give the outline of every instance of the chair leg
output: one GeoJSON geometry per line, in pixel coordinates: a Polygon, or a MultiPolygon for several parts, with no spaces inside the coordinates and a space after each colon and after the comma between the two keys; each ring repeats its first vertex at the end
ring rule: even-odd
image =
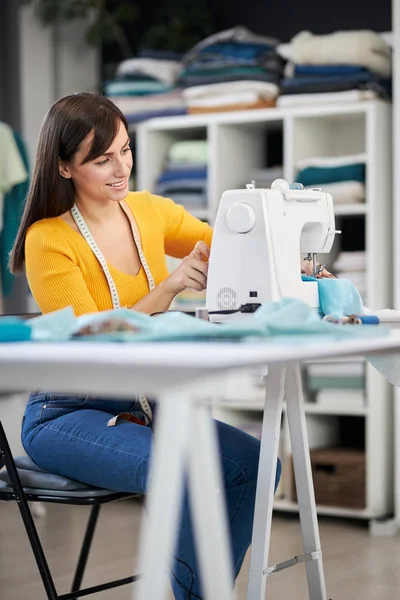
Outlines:
{"type": "Polygon", "coordinates": [[[31,513],[12,455],[1,421],[0,422],[0,455],[3,460],[6,467],[21,515],[36,561],[48,599],[49,600],[58,600],[58,596],[38,534],[31,513]]]}
{"type": "Polygon", "coordinates": [[[81,585],[86,565],[98,518],[101,506],[98,504],[92,507],[86,529],[74,577],[73,583],[71,588],[71,592],[80,590],[81,585]]]}

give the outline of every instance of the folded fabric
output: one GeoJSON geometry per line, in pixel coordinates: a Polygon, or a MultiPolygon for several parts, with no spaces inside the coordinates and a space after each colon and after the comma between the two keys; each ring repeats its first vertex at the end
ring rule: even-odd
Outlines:
{"type": "Polygon", "coordinates": [[[297,64],[346,64],[363,66],[385,77],[391,76],[391,50],[389,46],[380,35],[372,31],[361,30],[359,31],[339,31],[326,35],[314,35],[308,31],[303,31],[297,34],[291,41],[292,61],[297,64]]]}
{"type": "MultiPolygon", "coordinates": [[[[23,487],[33,488],[46,490],[75,491],[89,489],[89,486],[66,477],[48,472],[40,468],[33,460],[26,456],[21,456],[14,459],[15,464],[23,487]]],[[[4,467],[0,472],[0,480],[10,486],[10,479],[7,471],[4,467]]]]}
{"type": "Polygon", "coordinates": [[[202,140],[184,140],[173,143],[168,150],[167,159],[170,163],[195,164],[206,165],[208,158],[208,141],[204,139],[202,140]]]}
{"type": "Polygon", "coordinates": [[[356,65],[343,65],[336,64],[330,65],[316,64],[312,65],[308,64],[293,64],[293,76],[298,77],[316,77],[321,76],[325,77],[340,76],[344,76],[364,74],[368,74],[369,70],[364,67],[356,65]]]}
{"type": "Polygon", "coordinates": [[[280,81],[281,94],[319,93],[352,90],[356,88],[374,91],[380,96],[384,98],[391,98],[392,92],[391,80],[387,79],[381,79],[372,76],[358,75],[320,78],[285,78],[280,81]]]}
{"type": "Polygon", "coordinates": [[[117,75],[120,77],[125,75],[141,73],[151,76],[160,81],[171,86],[175,82],[181,69],[181,65],[179,61],[168,60],[164,60],[156,58],[141,58],[133,58],[122,61],[119,65],[117,71],[117,75]]]}
{"type": "Polygon", "coordinates": [[[157,183],[162,183],[185,179],[186,180],[202,180],[204,181],[207,177],[207,167],[197,167],[192,165],[184,169],[176,169],[166,170],[158,177],[157,183]]]}
{"type": "Polygon", "coordinates": [[[158,93],[164,93],[173,90],[173,86],[160,81],[142,80],[116,79],[105,82],[104,87],[104,93],[107,97],[123,95],[130,96],[128,95],[137,96],[158,93]]]}
{"type": "Polygon", "coordinates": [[[156,193],[159,195],[165,195],[169,197],[176,192],[180,191],[180,192],[184,191],[187,192],[192,191],[200,193],[205,193],[207,188],[207,182],[206,178],[200,179],[187,179],[183,178],[179,179],[170,181],[168,180],[164,182],[158,181],[156,185],[156,193]]]}
{"type": "Polygon", "coordinates": [[[170,92],[153,94],[130,96],[119,95],[110,97],[111,101],[118,106],[124,114],[128,114],[136,112],[147,112],[150,110],[164,110],[168,108],[184,108],[185,105],[181,91],[178,89],[170,92]]]}
{"type": "Polygon", "coordinates": [[[350,89],[349,90],[317,93],[303,93],[282,95],[277,98],[277,106],[284,107],[313,104],[341,103],[365,101],[377,99],[379,94],[372,90],[350,89]]]}
{"type": "Polygon", "coordinates": [[[318,289],[320,304],[320,310],[322,315],[330,315],[336,318],[363,313],[363,303],[360,294],[354,285],[349,281],[345,279],[336,279],[324,278],[318,279],[303,275],[302,278],[303,281],[316,281],[318,284],[318,289]]]}
{"type": "Polygon", "coordinates": [[[274,99],[261,99],[251,102],[245,103],[241,102],[222,105],[218,104],[217,105],[201,106],[192,105],[188,106],[187,110],[189,114],[197,114],[218,112],[231,111],[248,110],[268,108],[274,108],[276,104],[274,99]]]}
{"type": "Polygon", "coordinates": [[[214,94],[210,97],[204,97],[193,100],[187,101],[186,104],[189,108],[191,106],[209,108],[207,107],[225,106],[231,104],[247,104],[257,102],[260,98],[259,93],[255,91],[244,91],[240,92],[235,92],[231,94],[222,94],[218,96],[214,94]]]}
{"type": "Polygon", "coordinates": [[[215,84],[193,86],[183,89],[182,94],[186,103],[190,104],[198,100],[214,98],[218,98],[222,96],[230,96],[237,93],[246,92],[252,92],[257,93],[260,98],[276,98],[279,92],[279,87],[274,83],[255,80],[233,80],[233,81],[214,83],[215,84]]]}
{"type": "Polygon", "coordinates": [[[268,37],[255,34],[247,28],[243,26],[236,26],[236,27],[218,32],[207,37],[196,44],[183,58],[183,63],[185,64],[191,60],[192,56],[208,47],[221,42],[249,43],[265,45],[269,47],[275,46],[278,44],[278,40],[268,37]]]}
{"type": "Polygon", "coordinates": [[[317,183],[321,185],[327,183],[333,183],[343,181],[354,181],[365,182],[365,163],[359,163],[357,164],[353,164],[335,167],[309,167],[302,169],[297,173],[296,180],[306,186],[315,186],[317,183]]]}
{"type": "Polygon", "coordinates": [[[342,181],[342,182],[323,184],[320,185],[317,183],[307,189],[311,189],[317,187],[321,187],[323,191],[331,195],[335,205],[353,204],[365,202],[365,185],[358,181],[342,181]]]}
{"type": "MultiPolygon", "coordinates": [[[[262,70],[257,72],[251,71],[246,72],[243,68],[239,74],[230,72],[218,75],[188,75],[184,78],[180,80],[180,85],[185,88],[195,86],[203,86],[227,82],[233,82],[250,80],[251,81],[259,81],[268,82],[274,84],[278,87],[280,80],[280,75],[270,72],[262,70]]],[[[279,87],[277,93],[279,93],[279,87]]]]}
{"type": "Polygon", "coordinates": [[[366,156],[363,152],[362,154],[358,154],[334,156],[314,156],[305,158],[297,161],[296,168],[300,170],[309,167],[338,167],[356,164],[366,163],[366,156]]]}
{"type": "Polygon", "coordinates": [[[188,113],[185,107],[180,107],[178,108],[169,108],[144,111],[127,114],[125,115],[127,120],[129,124],[136,124],[149,119],[163,117],[184,115],[188,113]]]}
{"type": "Polygon", "coordinates": [[[366,270],[366,251],[353,251],[355,252],[350,251],[348,252],[342,251],[338,256],[335,261],[333,267],[337,270],[366,270]]]}

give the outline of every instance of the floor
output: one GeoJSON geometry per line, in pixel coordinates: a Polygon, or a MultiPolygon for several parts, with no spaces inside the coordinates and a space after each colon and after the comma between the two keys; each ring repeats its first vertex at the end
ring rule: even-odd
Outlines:
{"type": "MultiPolygon", "coordinates": [[[[395,538],[371,537],[365,524],[326,518],[320,520],[320,525],[328,598],[334,600],[394,600],[400,597],[400,536],[395,538]]],[[[137,536],[141,507],[137,502],[132,500],[112,504],[104,507],[85,581],[85,585],[92,585],[108,579],[131,575],[137,550],[137,536]]],[[[0,503],[0,600],[46,600],[44,595],[31,551],[28,546],[15,504],[0,503]]],[[[78,545],[86,523],[87,508],[47,505],[47,515],[36,520],[59,593],[68,593],[78,545]]],[[[286,516],[279,514],[274,518],[272,540],[271,563],[279,562],[301,551],[301,541],[298,521],[294,515],[286,516]]],[[[267,600],[308,600],[305,570],[303,564],[272,576],[267,591],[267,600]]],[[[88,596],[97,600],[130,600],[132,587],[127,587],[88,596]]],[[[237,600],[245,599],[247,568],[247,560],[237,581],[237,600]]]]}

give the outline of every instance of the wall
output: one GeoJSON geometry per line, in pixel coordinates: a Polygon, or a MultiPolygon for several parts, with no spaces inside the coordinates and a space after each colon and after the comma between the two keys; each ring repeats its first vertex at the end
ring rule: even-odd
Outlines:
{"type": "Polygon", "coordinates": [[[38,135],[45,113],[53,102],[58,98],[64,95],[76,92],[97,90],[99,85],[99,50],[87,46],[84,40],[85,22],[75,21],[45,28],[34,15],[32,7],[23,6],[20,12],[20,60],[21,114],[22,132],[28,147],[31,160],[35,155],[38,135]]]}

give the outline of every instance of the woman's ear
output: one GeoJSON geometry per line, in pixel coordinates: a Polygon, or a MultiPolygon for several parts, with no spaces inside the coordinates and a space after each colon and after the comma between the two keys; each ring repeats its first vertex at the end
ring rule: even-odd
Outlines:
{"type": "Polygon", "coordinates": [[[71,175],[69,167],[65,162],[60,159],[59,160],[59,172],[62,177],[67,179],[71,179],[72,175],[71,175]]]}

